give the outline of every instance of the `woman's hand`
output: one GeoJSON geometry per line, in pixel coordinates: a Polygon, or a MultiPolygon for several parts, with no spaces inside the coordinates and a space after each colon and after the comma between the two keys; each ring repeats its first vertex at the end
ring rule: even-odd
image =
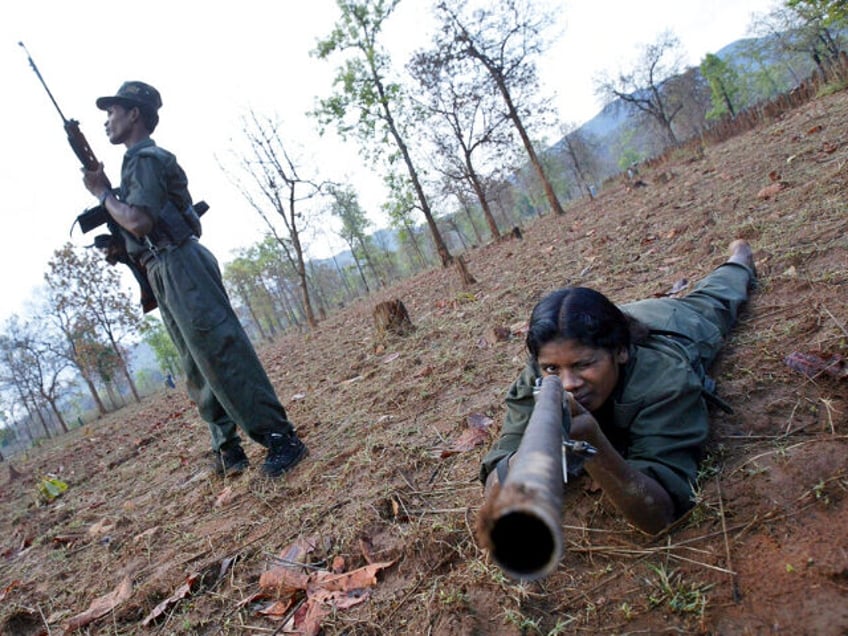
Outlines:
{"type": "Polygon", "coordinates": [[[670,496],[658,482],[630,466],[612,445],[602,431],[595,417],[575,400],[571,394],[567,393],[572,418],[570,435],[572,439],[588,442],[597,449],[597,454],[585,462],[584,467],[591,477],[599,484],[606,495],[631,523],[645,532],[655,534],[674,521],[674,508],[670,496]]]}
{"type": "Polygon", "coordinates": [[[565,395],[569,405],[571,417],[571,425],[569,435],[572,439],[587,442],[593,445],[597,445],[599,436],[604,436],[595,417],[578,402],[573,397],[571,393],[566,392],[565,395]]]}

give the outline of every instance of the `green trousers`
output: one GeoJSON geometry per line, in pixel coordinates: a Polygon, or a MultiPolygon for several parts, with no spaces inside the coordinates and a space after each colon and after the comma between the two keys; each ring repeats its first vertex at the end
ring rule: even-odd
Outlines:
{"type": "Polygon", "coordinates": [[[187,380],[188,392],[210,429],[213,449],[217,451],[225,443],[239,440],[237,428],[241,428],[250,438],[265,446],[268,433],[287,433],[293,429],[249,339],[230,304],[215,257],[195,239],[190,239],[178,247],[159,252],[147,265],[148,275],[164,323],[180,355],[187,380]]]}
{"type": "Polygon", "coordinates": [[[676,338],[682,346],[688,350],[693,363],[699,363],[704,370],[708,369],[716,357],[735,323],[741,306],[748,300],[750,286],[755,282],[754,273],[744,265],[733,263],[724,263],[698,282],[690,293],[681,298],[648,299],[629,303],[619,306],[624,311],[652,329],[652,333],[665,333],[676,338]]]}

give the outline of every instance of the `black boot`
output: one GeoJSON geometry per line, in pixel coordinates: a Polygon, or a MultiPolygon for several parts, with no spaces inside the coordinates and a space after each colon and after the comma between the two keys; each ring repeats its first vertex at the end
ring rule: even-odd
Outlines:
{"type": "Polygon", "coordinates": [[[233,476],[241,473],[249,466],[249,461],[242,447],[238,441],[230,441],[221,446],[220,450],[214,453],[214,465],[215,471],[218,475],[227,476],[233,476]]]}
{"type": "Polygon", "coordinates": [[[290,470],[308,454],[308,449],[293,431],[287,434],[272,433],[267,436],[266,443],[268,448],[266,458],[262,466],[262,470],[268,477],[277,477],[290,470]]]}

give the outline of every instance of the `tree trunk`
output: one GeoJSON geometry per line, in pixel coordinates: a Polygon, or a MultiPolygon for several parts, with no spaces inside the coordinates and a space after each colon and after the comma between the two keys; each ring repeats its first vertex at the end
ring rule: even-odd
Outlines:
{"type": "Polygon", "coordinates": [[[494,79],[499,90],[506,104],[508,115],[518,132],[529,158],[530,162],[542,183],[546,197],[551,208],[555,213],[561,215],[565,213],[544,170],[518,112],[513,103],[511,96],[503,78],[497,70],[491,67],[487,60],[478,54],[476,56],[487,68],[494,79]]]}
{"type": "Polygon", "coordinates": [[[480,203],[483,213],[485,219],[492,235],[492,240],[496,241],[501,238],[500,232],[491,210],[489,203],[485,195],[485,191],[479,178],[470,161],[470,156],[466,156],[466,166],[468,173],[468,179],[480,203]]]}
{"type": "Polygon", "coordinates": [[[463,286],[470,286],[475,284],[478,282],[468,270],[466,264],[461,254],[455,258],[457,270],[459,271],[463,286]]]}

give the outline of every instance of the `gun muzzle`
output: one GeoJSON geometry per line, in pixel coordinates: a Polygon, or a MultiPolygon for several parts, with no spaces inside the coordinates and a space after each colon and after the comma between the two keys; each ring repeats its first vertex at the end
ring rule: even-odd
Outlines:
{"type": "Polygon", "coordinates": [[[562,435],[563,417],[571,417],[563,407],[563,391],[561,381],[556,375],[544,378],[530,419],[505,481],[493,490],[481,509],[478,521],[478,540],[484,548],[488,549],[494,561],[510,576],[523,580],[533,580],[547,575],[556,568],[563,552],[563,539],[561,523],[563,498],[562,435]]]}

